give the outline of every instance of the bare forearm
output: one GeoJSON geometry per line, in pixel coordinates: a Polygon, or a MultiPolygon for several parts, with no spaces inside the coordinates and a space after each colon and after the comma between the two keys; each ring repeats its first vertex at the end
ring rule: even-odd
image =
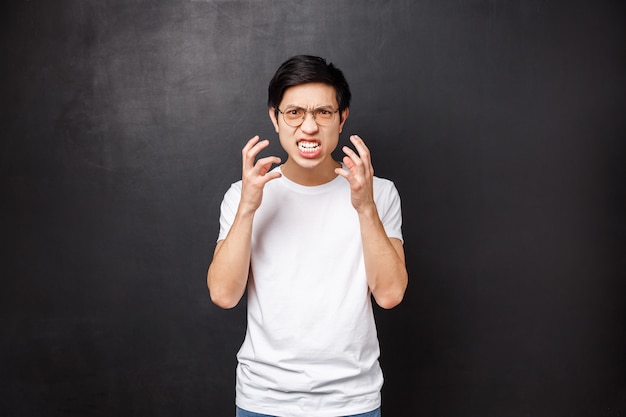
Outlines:
{"type": "Polygon", "coordinates": [[[393,308],[402,301],[408,282],[408,276],[405,264],[405,259],[401,241],[397,239],[391,239],[387,236],[374,205],[372,207],[359,213],[365,265],[368,283],[377,304],[386,309],[393,308]]]}
{"type": "Polygon", "coordinates": [[[252,219],[252,215],[242,216],[238,214],[225,240],[218,242],[207,275],[207,283],[212,301],[217,305],[223,308],[231,308],[237,305],[245,291],[249,272],[252,219]]]}
{"type": "Polygon", "coordinates": [[[281,176],[280,172],[269,172],[272,164],[280,163],[280,158],[272,156],[261,158],[255,162],[256,155],[270,143],[266,140],[260,141],[259,136],[255,136],[248,141],[242,150],[242,187],[238,209],[227,237],[217,244],[212,261],[207,273],[207,283],[212,301],[217,305],[223,308],[232,308],[238,303],[246,289],[250,266],[250,253],[253,217],[261,203],[263,190],[266,183],[281,176]]]}

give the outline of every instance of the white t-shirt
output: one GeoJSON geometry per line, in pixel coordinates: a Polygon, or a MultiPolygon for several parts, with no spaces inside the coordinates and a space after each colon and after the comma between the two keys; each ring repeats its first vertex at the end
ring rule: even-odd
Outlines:
{"type": "MultiPolygon", "coordinates": [[[[368,412],[380,406],[383,377],[378,361],[379,348],[370,292],[366,280],[358,216],[351,203],[349,183],[341,176],[321,186],[302,186],[282,177],[266,183],[262,202],[253,219],[251,258],[251,275],[248,282],[248,321],[245,339],[238,353],[236,405],[249,411],[285,417],[331,417],[368,412]]],[[[392,181],[374,177],[374,194],[378,212],[388,236],[402,239],[400,198],[392,181]]],[[[238,180],[226,193],[221,208],[219,241],[226,238],[239,204],[242,183],[238,180]]]]}

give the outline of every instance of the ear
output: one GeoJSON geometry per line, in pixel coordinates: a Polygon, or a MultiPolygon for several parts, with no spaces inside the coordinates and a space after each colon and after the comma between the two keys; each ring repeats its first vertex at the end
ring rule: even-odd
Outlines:
{"type": "Polygon", "coordinates": [[[349,113],[349,108],[345,108],[341,114],[342,118],[342,120],[339,127],[339,132],[341,133],[343,129],[343,127],[348,117],[349,113]]]}
{"type": "Polygon", "coordinates": [[[279,133],[279,129],[278,122],[276,116],[276,111],[274,107],[270,107],[269,110],[269,116],[274,126],[276,133],[279,133]]]}

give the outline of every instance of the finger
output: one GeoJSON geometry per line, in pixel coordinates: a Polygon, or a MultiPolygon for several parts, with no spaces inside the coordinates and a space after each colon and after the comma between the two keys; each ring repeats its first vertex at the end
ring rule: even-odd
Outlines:
{"type": "Polygon", "coordinates": [[[367,175],[369,176],[374,175],[374,167],[372,164],[371,154],[369,149],[361,137],[357,135],[351,135],[350,139],[359,154],[359,157],[363,163],[363,166],[367,175]]]}
{"type": "Polygon", "coordinates": [[[356,135],[351,135],[350,138],[351,143],[353,144],[356,150],[356,151],[361,158],[369,156],[369,149],[365,144],[365,143],[360,136],[356,135]]]}
{"type": "Polygon", "coordinates": [[[265,184],[270,181],[281,177],[282,175],[281,173],[276,171],[271,171],[273,172],[269,172],[265,175],[261,177],[262,179],[262,183],[265,184]]]}
{"type": "Polygon", "coordinates": [[[346,170],[342,168],[335,168],[335,170],[334,172],[338,175],[343,176],[341,177],[345,178],[349,183],[353,177],[352,176],[351,172],[346,170]]]}
{"type": "Polygon", "coordinates": [[[355,167],[355,164],[352,159],[348,156],[344,156],[343,158],[343,162],[346,167],[350,170],[355,167]]]}
{"type": "Polygon", "coordinates": [[[260,137],[257,135],[248,140],[248,141],[244,147],[242,149],[242,154],[245,154],[250,151],[251,148],[259,141],[260,137]]]}
{"type": "Polygon", "coordinates": [[[368,147],[366,146],[364,141],[357,135],[351,135],[350,140],[354,145],[360,157],[365,160],[369,160],[370,156],[370,152],[368,147]]]}
{"type": "Polygon", "coordinates": [[[278,164],[282,161],[279,157],[273,156],[269,156],[264,158],[260,158],[255,164],[255,168],[261,176],[266,175],[270,170],[273,164],[278,164]]]}
{"type": "Polygon", "coordinates": [[[244,167],[250,168],[254,165],[254,161],[257,156],[261,151],[263,149],[270,145],[268,140],[260,140],[258,135],[248,141],[242,150],[242,155],[243,163],[244,167]]]}
{"type": "Polygon", "coordinates": [[[346,154],[343,159],[343,163],[349,170],[351,174],[357,177],[366,177],[371,176],[371,170],[369,166],[369,162],[364,160],[353,150],[347,147],[344,147],[343,150],[346,154]]]}
{"type": "MultiPolygon", "coordinates": [[[[244,168],[248,165],[249,165],[250,157],[251,150],[253,147],[259,140],[260,139],[258,135],[257,135],[248,140],[248,141],[242,149],[241,151],[243,164],[244,168]]],[[[254,157],[251,158],[254,159],[254,157]]]]}
{"type": "Polygon", "coordinates": [[[359,156],[355,151],[350,148],[346,146],[345,145],[342,149],[343,151],[346,155],[345,160],[346,157],[352,162],[353,166],[361,163],[361,160],[359,156]]]}

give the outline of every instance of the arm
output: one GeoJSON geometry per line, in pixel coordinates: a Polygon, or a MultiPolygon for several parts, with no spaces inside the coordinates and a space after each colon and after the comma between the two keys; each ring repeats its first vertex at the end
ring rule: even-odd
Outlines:
{"type": "Polygon", "coordinates": [[[223,308],[231,308],[237,305],[245,291],[249,274],[252,227],[254,215],[261,203],[263,190],[266,183],[282,175],[277,172],[268,172],[273,164],[280,163],[280,159],[273,156],[262,158],[255,163],[255,159],[259,152],[269,144],[268,140],[260,141],[258,135],[249,140],[242,150],[242,188],[240,202],[232,225],[226,238],[217,243],[212,260],[207,273],[207,284],[212,301],[217,305],[223,308]]]}
{"type": "Polygon", "coordinates": [[[375,204],[373,192],[373,179],[374,173],[370,158],[369,150],[359,136],[351,136],[350,139],[359,154],[347,147],[342,148],[347,155],[342,159],[347,169],[337,168],[335,172],[348,180],[351,188],[351,201],[358,214],[360,225],[364,259],[368,284],[373,295],[378,305],[387,309],[395,307],[402,301],[408,282],[408,274],[406,268],[404,251],[402,243],[398,238],[389,238],[386,234],[375,204]]]}

